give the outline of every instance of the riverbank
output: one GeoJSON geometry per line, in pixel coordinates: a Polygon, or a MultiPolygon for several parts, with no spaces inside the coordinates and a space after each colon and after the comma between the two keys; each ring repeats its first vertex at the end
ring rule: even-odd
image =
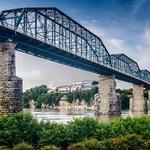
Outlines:
{"type": "MultiPolygon", "coordinates": [[[[107,123],[101,121],[93,118],[87,118],[87,117],[80,119],[76,119],[72,121],[67,124],[61,124],[49,122],[46,123],[37,121],[30,113],[25,113],[20,113],[12,115],[8,117],[0,117],[0,145],[6,146],[10,149],[16,145],[20,143],[24,142],[29,144],[31,149],[39,150],[46,146],[53,145],[64,150],[70,149],[68,150],[83,150],[83,146],[85,145],[85,150],[91,150],[87,145],[97,145],[98,149],[94,148],[92,150],[98,150],[103,144],[103,148],[106,149],[106,145],[117,145],[121,147],[125,144],[127,148],[132,146],[132,149],[138,150],[138,146],[140,148],[146,146],[150,144],[150,116],[137,117],[133,118],[128,117],[126,118],[118,118],[117,120],[107,123]],[[118,141],[120,138],[120,142],[118,141]],[[81,147],[81,149],[77,148],[81,147]]],[[[53,150],[52,148],[49,150],[53,150]]],[[[29,149],[24,149],[27,150],[29,149]]]]}

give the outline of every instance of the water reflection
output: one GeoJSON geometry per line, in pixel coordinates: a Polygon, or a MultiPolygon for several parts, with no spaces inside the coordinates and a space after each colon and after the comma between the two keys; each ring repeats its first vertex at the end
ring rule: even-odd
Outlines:
{"type": "MultiPolygon", "coordinates": [[[[35,118],[36,118],[40,121],[46,121],[44,122],[50,121],[59,123],[63,123],[65,124],[69,121],[73,120],[75,118],[79,118],[88,117],[93,118],[95,117],[94,112],[93,110],[83,109],[74,110],[68,109],[64,111],[64,110],[59,109],[43,110],[39,109],[35,109],[35,110],[31,112],[35,118]]],[[[112,120],[113,118],[112,116],[108,116],[104,115],[104,116],[97,117],[100,119],[108,121],[108,120],[112,120]]],[[[129,111],[128,110],[126,111],[122,111],[122,116],[125,117],[129,115],[129,111]]],[[[29,111],[31,110],[25,109],[25,111],[29,111]]]]}

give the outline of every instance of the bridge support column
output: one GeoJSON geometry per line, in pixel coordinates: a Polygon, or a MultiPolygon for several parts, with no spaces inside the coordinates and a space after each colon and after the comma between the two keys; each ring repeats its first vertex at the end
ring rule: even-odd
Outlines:
{"type": "Polygon", "coordinates": [[[148,90],[148,94],[147,107],[147,113],[150,114],[150,90],[148,90]]]}
{"type": "Polygon", "coordinates": [[[136,116],[145,114],[146,112],[144,96],[143,87],[144,89],[143,85],[139,85],[133,84],[133,96],[131,100],[130,98],[130,111],[131,115],[135,115],[136,116]]]}
{"type": "Polygon", "coordinates": [[[0,115],[8,115],[15,112],[23,110],[22,109],[22,79],[21,79],[16,76],[15,59],[15,44],[14,44],[10,42],[0,42],[0,115]]]}
{"type": "Polygon", "coordinates": [[[120,102],[116,95],[116,88],[115,88],[116,86],[115,77],[114,75],[106,76],[105,77],[104,75],[99,77],[99,84],[100,84],[99,88],[99,92],[97,102],[98,100],[97,106],[97,110],[95,110],[96,113],[94,114],[101,116],[99,117],[104,117],[105,120],[105,118],[108,119],[106,118],[110,119],[109,118],[117,116],[121,114],[121,111],[120,102]]]}

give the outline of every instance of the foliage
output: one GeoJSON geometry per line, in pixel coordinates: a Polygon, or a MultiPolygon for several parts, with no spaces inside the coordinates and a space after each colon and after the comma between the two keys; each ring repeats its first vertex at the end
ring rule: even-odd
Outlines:
{"type": "Polygon", "coordinates": [[[66,140],[67,136],[66,133],[66,129],[65,125],[61,124],[46,122],[48,123],[43,123],[43,122],[39,125],[41,125],[40,140],[40,145],[42,146],[51,145],[49,144],[54,145],[65,147],[66,147],[67,143],[67,138],[66,140]]]}
{"type": "Polygon", "coordinates": [[[40,85],[42,86],[37,86],[28,90],[26,90],[23,94],[24,107],[27,108],[25,107],[29,107],[29,103],[31,99],[32,101],[32,99],[36,101],[37,101],[40,96],[42,99],[42,95],[45,95],[48,91],[48,89],[46,85],[40,85]]]}
{"type": "Polygon", "coordinates": [[[12,115],[8,117],[1,117],[0,120],[0,145],[6,145],[10,147],[11,147],[23,141],[33,145],[33,146],[37,146],[40,137],[39,136],[40,127],[36,119],[33,118],[31,114],[27,113],[19,113],[12,115]]]}
{"type": "Polygon", "coordinates": [[[68,150],[99,150],[100,148],[100,146],[99,141],[98,141],[95,139],[86,139],[85,141],[70,145],[68,148],[68,150]]]}
{"type": "Polygon", "coordinates": [[[41,105],[42,103],[47,104],[53,106],[54,105],[58,105],[60,100],[62,96],[62,94],[58,93],[49,93],[48,91],[48,93],[41,95],[37,98],[36,102],[36,106],[37,108],[41,108],[41,105]]]}
{"type": "MultiPolygon", "coordinates": [[[[48,89],[46,85],[40,85],[42,86],[37,86],[28,90],[26,90],[23,94],[24,107],[27,108],[29,107],[29,103],[32,99],[36,102],[36,106],[37,108],[41,108],[42,103],[44,103],[52,106],[57,105],[59,105],[59,102],[61,98],[65,94],[59,93],[48,92],[48,89]]],[[[98,87],[95,87],[90,90],[78,91],[71,92],[67,94],[67,99],[69,103],[73,103],[72,102],[77,100],[77,99],[81,102],[83,100],[88,104],[90,105],[91,101],[94,97],[94,93],[95,95],[98,91],[98,87]]]]}
{"type": "Polygon", "coordinates": [[[53,145],[48,145],[50,146],[45,146],[40,149],[42,150],[59,150],[61,149],[53,145]]]}
{"type": "Polygon", "coordinates": [[[128,135],[124,137],[120,137],[108,139],[101,141],[99,141],[95,139],[86,139],[85,141],[77,143],[78,144],[74,144],[68,147],[68,150],[109,150],[107,149],[112,150],[139,150],[143,148],[143,149],[147,149],[148,150],[147,148],[149,148],[149,142],[144,142],[141,137],[141,136],[134,134],[130,134],[132,135],[128,135]]]}
{"type": "MultiPolygon", "coordinates": [[[[42,86],[37,86],[28,90],[26,90],[23,94],[24,107],[26,108],[29,107],[29,103],[32,99],[36,102],[36,106],[37,108],[41,108],[42,103],[43,103],[47,104],[51,106],[59,105],[59,102],[64,95],[65,94],[60,93],[48,92],[48,87],[45,85],[40,85],[42,86]]],[[[91,105],[93,102],[94,96],[97,92],[98,94],[98,87],[96,86],[91,89],[87,90],[85,90],[75,91],[67,93],[67,100],[70,104],[78,99],[80,101],[78,102],[84,101],[89,105],[91,105]]],[[[117,91],[120,95],[121,105],[122,109],[129,109],[129,101],[130,97],[132,94],[132,89],[125,89],[123,90],[117,89],[117,91]]],[[[144,94],[146,99],[148,96],[147,92],[146,93],[146,90],[144,94]]]]}
{"type": "Polygon", "coordinates": [[[146,139],[150,139],[150,116],[144,116],[142,117],[133,117],[135,118],[127,117],[126,119],[122,118],[120,118],[111,123],[112,129],[115,135],[114,135],[115,137],[123,135],[123,136],[128,134],[132,134],[134,133],[139,135],[143,135],[141,136],[146,139]]]}
{"type": "Polygon", "coordinates": [[[86,103],[90,105],[91,104],[93,99],[94,99],[94,96],[97,92],[98,94],[98,87],[93,87],[92,89],[80,91],[74,91],[67,94],[67,98],[69,103],[71,103],[76,100],[78,99],[80,102],[84,100],[86,103]]]}
{"type": "Polygon", "coordinates": [[[33,118],[31,114],[27,113],[18,113],[7,117],[0,117],[0,145],[5,145],[10,148],[17,144],[24,142],[32,145],[34,149],[38,149],[40,147],[47,148],[51,146],[49,145],[54,145],[61,148],[66,150],[69,145],[74,144],[71,146],[69,146],[70,149],[83,150],[81,146],[83,145],[87,148],[92,150],[96,149],[100,141],[100,146],[105,149],[108,148],[109,150],[109,145],[113,145],[115,148],[115,145],[121,146],[121,148],[126,147],[130,147],[134,145],[132,144],[138,145],[138,142],[141,142],[142,148],[145,149],[150,146],[150,116],[137,117],[133,118],[130,117],[126,118],[120,118],[112,122],[102,122],[96,119],[89,118],[75,119],[67,124],[67,125],[48,122],[46,123],[42,122],[38,122],[33,118]],[[92,147],[93,144],[96,147],[92,147]]]}
{"type": "Polygon", "coordinates": [[[85,140],[86,138],[90,138],[95,137],[98,127],[99,129],[99,124],[98,120],[94,119],[86,118],[82,118],[84,119],[75,119],[75,120],[70,122],[67,126],[67,136],[69,136],[69,143],[74,143],[85,140]]]}
{"type": "Polygon", "coordinates": [[[132,94],[132,90],[131,89],[127,90],[129,89],[125,89],[123,90],[119,90],[121,103],[121,108],[124,109],[129,109],[129,101],[130,97],[132,94]]]}
{"type": "Polygon", "coordinates": [[[10,149],[6,146],[4,146],[0,145],[0,150],[8,150],[10,149]]]}
{"type": "Polygon", "coordinates": [[[141,137],[141,136],[134,134],[130,134],[132,135],[128,135],[124,137],[119,137],[105,140],[100,142],[101,148],[101,149],[108,150],[106,149],[120,150],[124,150],[129,149],[136,150],[141,147],[142,143],[143,145],[143,141],[141,137]]]}
{"type": "Polygon", "coordinates": [[[14,146],[13,149],[14,150],[33,150],[32,145],[30,145],[24,142],[23,142],[21,143],[20,143],[14,146]]]}

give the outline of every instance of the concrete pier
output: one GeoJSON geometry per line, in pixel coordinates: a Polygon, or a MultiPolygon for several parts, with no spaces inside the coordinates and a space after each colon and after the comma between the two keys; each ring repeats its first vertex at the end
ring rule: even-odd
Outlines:
{"type": "Polygon", "coordinates": [[[146,113],[146,109],[145,106],[146,108],[144,97],[143,87],[144,89],[143,85],[139,85],[133,84],[133,96],[130,100],[130,111],[131,115],[136,116],[142,115],[146,113]]]}
{"type": "Polygon", "coordinates": [[[17,112],[22,110],[22,79],[21,79],[16,76],[15,57],[15,44],[10,42],[0,42],[0,115],[8,115],[12,113],[17,112]]]}
{"type": "Polygon", "coordinates": [[[115,76],[113,75],[109,75],[111,76],[99,76],[99,81],[100,87],[99,85],[99,90],[96,106],[95,113],[96,115],[106,119],[109,118],[113,117],[118,116],[121,114],[121,109],[120,102],[116,95],[116,90],[115,86],[116,88],[115,76]]]}

